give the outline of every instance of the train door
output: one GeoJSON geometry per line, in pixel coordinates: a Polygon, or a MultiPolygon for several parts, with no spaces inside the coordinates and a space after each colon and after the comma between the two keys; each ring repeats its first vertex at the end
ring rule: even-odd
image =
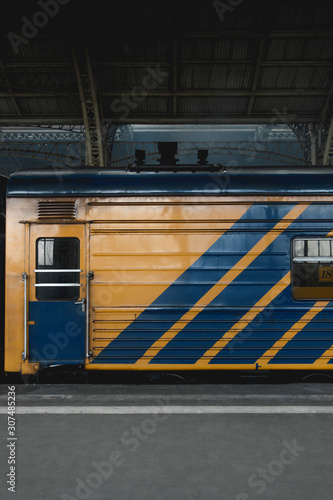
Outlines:
{"type": "Polygon", "coordinates": [[[79,364],[84,362],[87,352],[87,336],[88,332],[86,328],[87,316],[87,300],[86,249],[85,224],[33,224],[30,226],[28,259],[29,263],[26,299],[27,323],[29,330],[27,351],[30,362],[36,362],[48,364],[79,364]]]}

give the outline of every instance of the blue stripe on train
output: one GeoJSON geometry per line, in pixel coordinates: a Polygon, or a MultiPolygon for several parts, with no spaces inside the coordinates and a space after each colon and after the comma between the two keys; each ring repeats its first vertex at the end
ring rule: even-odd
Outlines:
{"type": "MultiPolygon", "coordinates": [[[[257,302],[289,271],[290,265],[289,249],[290,245],[290,236],[282,234],[271,243],[268,250],[259,256],[193,320],[163,349],[157,355],[149,364],[154,364],[166,362],[171,362],[171,349],[175,349],[183,339],[185,348],[186,339],[199,335],[194,331],[197,322],[201,322],[206,325],[206,329],[202,336],[201,344],[196,344],[197,349],[189,354],[187,363],[194,363],[204,355],[206,351],[243,317],[246,312],[257,302]],[[213,329],[211,322],[214,309],[217,310],[214,317],[219,319],[213,329]]],[[[228,356],[231,362],[237,363],[236,358],[238,351],[228,349],[228,356]]],[[[283,302],[291,306],[290,291],[284,295],[283,302]]],[[[226,355],[223,351],[218,357],[218,363],[222,363],[226,355]]],[[[259,315],[260,321],[267,314],[267,310],[259,315]]],[[[247,334],[252,327],[251,323],[243,332],[247,334]]],[[[272,304],[281,303],[281,298],[277,297],[272,304]]],[[[252,353],[247,352],[247,363],[253,362],[248,356],[252,353]]],[[[258,359],[257,353],[252,352],[254,360],[258,359]]],[[[269,340],[267,340],[267,349],[263,346],[263,352],[269,348],[269,340]]],[[[235,338],[242,336],[242,331],[235,338]]],[[[281,332],[277,334],[282,336],[281,332]]],[[[216,361],[212,360],[211,364],[216,361]]]]}
{"type": "MultiPolygon", "coordinates": [[[[176,362],[175,355],[180,363],[177,347],[185,349],[186,343],[190,341],[189,348],[194,346],[193,341],[186,340],[199,335],[195,330],[196,321],[205,321],[208,326],[205,337],[195,343],[196,350],[186,350],[186,359],[182,357],[182,363],[193,364],[242,317],[246,311],[240,312],[239,307],[233,324],[228,323],[228,315],[230,308],[248,304],[251,297],[251,304],[248,309],[258,301],[269,289],[265,282],[271,280],[271,286],[278,282],[290,267],[290,234],[283,233],[269,246],[269,254],[262,254],[202,312],[177,335],[164,349],[160,351],[150,364],[167,363],[176,362]],[[212,318],[212,310],[213,306],[229,308],[229,311],[220,312],[219,336],[210,322],[212,318]],[[269,263],[272,267],[273,254],[280,254],[278,258],[275,257],[274,269],[269,269],[269,263]],[[283,252],[279,251],[285,249],[285,257],[282,261],[283,252]],[[257,283],[253,282],[256,275],[257,283]],[[281,275],[280,269],[285,270],[281,275]],[[248,286],[252,286],[249,293],[248,286]]],[[[315,301],[308,301],[302,304],[294,302],[291,298],[290,286],[280,295],[241,332],[215,357],[211,360],[210,364],[239,364],[244,363],[253,364],[296,322],[304,315],[304,308],[311,308],[315,301]],[[281,314],[289,317],[281,329],[281,314]],[[291,312],[281,310],[281,303],[291,308],[291,312]],[[254,340],[245,340],[249,334],[253,337],[258,338],[258,342],[254,340]],[[236,346],[240,339],[242,343],[242,350],[237,350],[236,346]],[[267,314],[272,316],[267,325],[267,314]],[[280,303],[280,311],[276,310],[280,303]]],[[[319,217],[318,208],[311,205],[301,216],[305,220],[319,217]]],[[[289,227],[292,231],[299,230],[303,227],[308,231],[307,226],[302,225],[302,221],[296,219],[289,227]]],[[[322,216],[333,216],[333,207],[325,211],[322,216]]],[[[324,238],[327,234],[327,222],[323,224],[326,230],[320,229],[320,233],[324,238]]],[[[322,344],[324,352],[330,341],[328,337],[322,344]]]]}
{"type": "MultiPolygon", "coordinates": [[[[214,301],[191,321],[173,340],[169,342],[165,348],[161,350],[151,362],[151,364],[166,362],[165,357],[170,358],[171,350],[181,346],[185,348],[189,339],[193,338],[197,338],[196,347],[196,352],[186,352],[189,356],[187,363],[191,363],[195,362],[203,356],[205,352],[244,316],[253,305],[279,281],[286,272],[275,272],[275,276],[269,284],[261,284],[259,276],[257,285],[252,281],[245,283],[245,278],[253,273],[247,270],[241,274],[244,275],[242,282],[239,277],[234,280],[233,284],[229,285],[214,301]],[[200,332],[197,325],[205,325],[205,329],[200,332]],[[238,307],[240,303],[244,306],[242,308],[238,307]],[[201,343],[199,340],[201,336],[201,343]]],[[[167,362],[172,362],[169,358],[167,362]]]]}
{"type": "Polygon", "coordinates": [[[311,322],[310,322],[288,342],[284,348],[279,351],[269,363],[269,364],[298,363],[313,363],[328,349],[333,345],[333,310],[324,308],[321,312],[317,314],[311,322]]]}
{"type": "MultiPolygon", "coordinates": [[[[133,363],[142,356],[151,345],[189,310],[227,271],[231,268],[280,220],[296,205],[290,204],[282,205],[277,203],[266,206],[260,204],[251,206],[241,218],[213,244],[210,248],[171,285],[132,323],[94,359],[91,363],[133,363]],[[264,229],[239,233],[240,229],[244,229],[249,226],[242,222],[254,219],[263,220],[264,229]],[[139,339],[142,335],[140,331],[144,330],[145,340],[140,340],[140,347],[133,349],[132,340],[133,336],[139,339]],[[156,331],[156,320],[162,321],[156,331]],[[170,317],[168,310],[172,308],[172,317],[170,317]]],[[[272,285],[268,284],[267,289],[272,285]]],[[[248,307],[253,306],[252,302],[248,307]]],[[[244,277],[244,272],[240,275],[244,277]]]]}

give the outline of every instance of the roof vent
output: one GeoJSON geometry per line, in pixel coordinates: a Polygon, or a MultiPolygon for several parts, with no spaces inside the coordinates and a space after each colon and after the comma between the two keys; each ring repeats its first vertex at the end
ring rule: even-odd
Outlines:
{"type": "Polygon", "coordinates": [[[161,157],[159,161],[161,166],[162,165],[176,165],[176,164],[179,160],[174,157],[177,153],[177,146],[178,146],[177,142],[159,142],[158,145],[159,153],[161,157]]]}
{"type": "Polygon", "coordinates": [[[38,204],[38,219],[64,219],[62,218],[71,219],[75,219],[75,201],[39,201],[38,204]]]}

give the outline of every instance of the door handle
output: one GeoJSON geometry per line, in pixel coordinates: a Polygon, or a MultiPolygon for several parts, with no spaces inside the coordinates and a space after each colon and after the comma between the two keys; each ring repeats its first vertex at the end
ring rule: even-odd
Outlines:
{"type": "Polygon", "coordinates": [[[77,301],[74,303],[78,305],[81,304],[82,306],[82,312],[85,312],[86,310],[86,300],[84,297],[81,301],[77,301]]]}

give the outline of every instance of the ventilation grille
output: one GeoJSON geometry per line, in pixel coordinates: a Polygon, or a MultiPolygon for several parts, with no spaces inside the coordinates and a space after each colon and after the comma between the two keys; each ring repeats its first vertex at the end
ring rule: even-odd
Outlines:
{"type": "Polygon", "coordinates": [[[40,201],[38,204],[38,219],[60,219],[64,218],[69,219],[75,219],[75,201],[40,201]]]}

